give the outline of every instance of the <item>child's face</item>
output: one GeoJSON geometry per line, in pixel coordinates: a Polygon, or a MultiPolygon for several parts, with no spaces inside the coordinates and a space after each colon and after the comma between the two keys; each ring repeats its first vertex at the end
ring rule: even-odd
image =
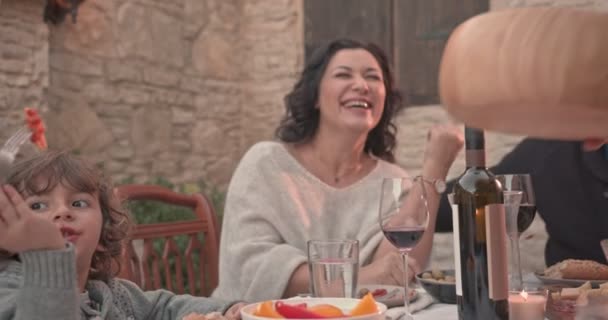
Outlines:
{"type": "Polygon", "coordinates": [[[102,214],[97,193],[91,194],[75,190],[65,183],[58,183],[55,187],[48,192],[36,195],[27,195],[25,202],[33,212],[39,214],[53,222],[62,234],[65,240],[74,244],[76,251],[77,267],[79,272],[88,271],[90,267],[93,255],[99,244],[102,226],[102,214]]]}

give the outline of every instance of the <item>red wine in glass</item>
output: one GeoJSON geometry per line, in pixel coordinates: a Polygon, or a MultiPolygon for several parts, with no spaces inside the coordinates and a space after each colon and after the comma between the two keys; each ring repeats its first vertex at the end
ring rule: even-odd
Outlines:
{"type": "Polygon", "coordinates": [[[520,234],[529,228],[533,221],[535,217],[536,213],[536,206],[529,204],[520,204],[517,220],[518,231],[520,234]]]}
{"type": "Polygon", "coordinates": [[[396,247],[401,251],[410,251],[419,242],[423,235],[426,229],[424,226],[420,226],[416,227],[387,227],[382,230],[386,238],[396,247]]]}
{"type": "MultiPolygon", "coordinates": [[[[382,183],[380,195],[379,219],[379,223],[385,237],[400,253],[403,260],[404,280],[404,292],[409,292],[408,259],[409,251],[420,242],[428,225],[429,215],[426,198],[426,194],[421,177],[414,178],[416,179],[402,178],[385,178],[382,183]]],[[[404,297],[404,314],[400,319],[407,320],[414,319],[409,309],[409,302],[406,294],[404,297]]]]}

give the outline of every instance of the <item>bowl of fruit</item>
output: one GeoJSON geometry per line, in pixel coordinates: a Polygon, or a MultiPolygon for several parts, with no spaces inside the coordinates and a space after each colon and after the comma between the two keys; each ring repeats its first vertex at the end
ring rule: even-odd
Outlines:
{"type": "Polygon", "coordinates": [[[365,320],[384,319],[384,314],[388,308],[383,304],[375,301],[372,295],[370,293],[361,299],[341,298],[317,298],[301,297],[279,300],[272,300],[251,304],[246,306],[241,309],[241,315],[243,320],[262,320],[282,318],[285,319],[322,319],[327,318],[336,319],[365,320]]]}

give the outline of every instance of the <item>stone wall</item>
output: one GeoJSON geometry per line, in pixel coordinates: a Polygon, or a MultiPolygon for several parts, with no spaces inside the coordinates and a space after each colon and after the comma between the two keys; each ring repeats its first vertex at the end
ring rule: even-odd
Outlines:
{"type": "Polygon", "coordinates": [[[45,95],[49,82],[48,45],[48,29],[42,20],[42,9],[38,0],[2,0],[0,6],[0,141],[4,141],[8,135],[19,127],[23,118],[22,108],[26,106],[34,106],[46,109],[47,105],[45,95]]]}
{"type": "Polygon", "coordinates": [[[67,23],[51,28],[50,47],[50,76],[48,125],[50,146],[58,148],[74,148],[102,163],[118,182],[130,176],[141,182],[156,176],[166,177],[175,182],[203,180],[222,187],[226,185],[240,157],[252,143],[272,137],[272,129],[282,113],[282,97],[292,84],[295,75],[301,67],[303,53],[301,3],[297,0],[266,0],[250,1],[228,0],[181,0],[171,1],[149,0],[87,0],[80,10],[77,24],[67,23]]]}

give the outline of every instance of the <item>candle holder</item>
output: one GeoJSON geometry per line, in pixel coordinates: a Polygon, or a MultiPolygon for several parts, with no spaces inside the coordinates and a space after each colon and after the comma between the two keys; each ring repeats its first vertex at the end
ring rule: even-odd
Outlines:
{"type": "Polygon", "coordinates": [[[547,302],[547,297],[548,291],[545,289],[535,289],[524,289],[520,291],[510,291],[508,300],[509,306],[509,320],[545,320],[545,313],[547,302]]]}

